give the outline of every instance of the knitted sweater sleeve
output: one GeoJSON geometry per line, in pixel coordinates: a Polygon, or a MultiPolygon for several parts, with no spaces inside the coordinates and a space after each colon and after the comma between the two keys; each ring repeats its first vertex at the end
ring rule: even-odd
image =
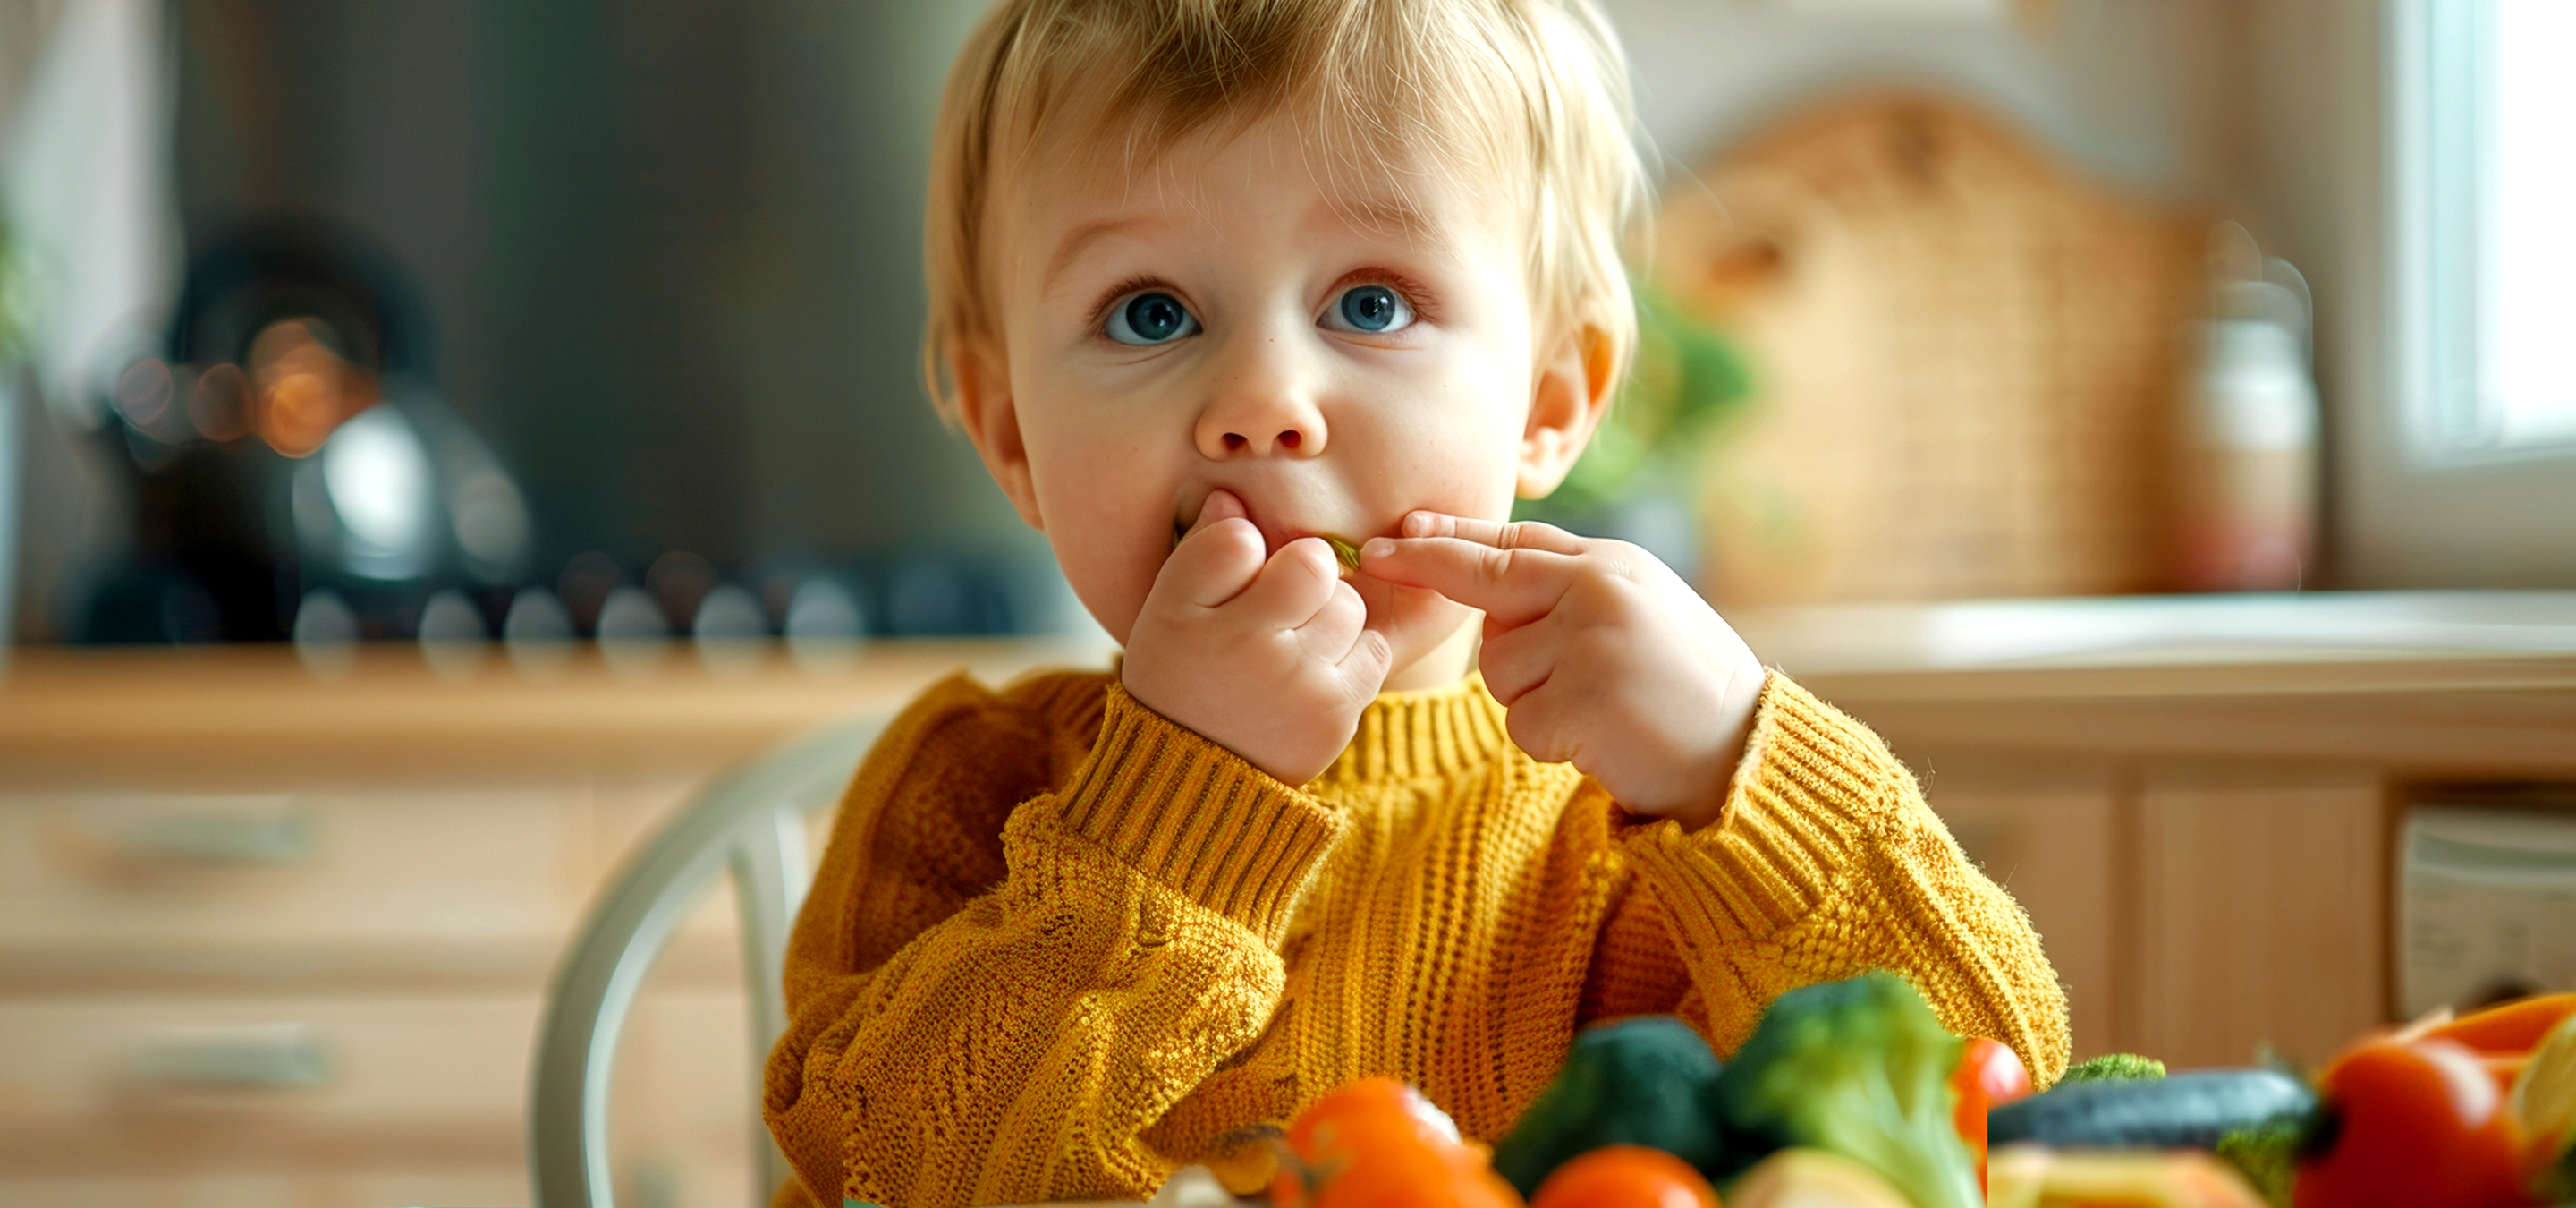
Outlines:
{"type": "Polygon", "coordinates": [[[1252,1045],[1275,1009],[1285,978],[1277,947],[1294,905],[1341,825],[1329,808],[1108,687],[1096,739],[1063,781],[1005,805],[993,801],[1044,748],[1047,734],[962,680],[943,686],[889,730],[856,778],[788,952],[789,1028],[768,1063],[763,1112],[807,1192],[826,1205],[845,1197],[907,1206],[1147,1196],[1179,1163],[1142,1139],[1149,1127],[1226,1058],[1252,1045]],[[937,819],[1000,815],[998,854],[937,819]]]}
{"type": "Polygon", "coordinates": [[[2071,1052],[2065,1000],[2034,929],[2017,903],[1970,864],[1907,770],[1872,732],[1774,672],[1765,686],[1748,746],[1718,820],[1693,832],[1664,821],[1632,831],[1626,846],[1683,967],[1712,1043],[1729,1052],[1749,1035],[1766,1004],[1783,991],[1879,968],[1899,973],[1918,989],[1954,1033],[1999,1038],[2018,1052],[2043,1088],[2059,1077],[2071,1052]]]}

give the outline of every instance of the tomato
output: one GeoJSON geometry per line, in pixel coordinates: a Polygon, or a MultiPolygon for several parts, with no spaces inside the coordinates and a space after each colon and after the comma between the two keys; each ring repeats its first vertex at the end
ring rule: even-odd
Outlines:
{"type": "Polygon", "coordinates": [[[2028,1096],[2034,1088],[2026,1067],[2011,1048],[1991,1038],[1977,1037],[1966,1041],[1950,1082],[1955,1094],[1954,1125],[1973,1156],[1981,1190],[1985,1188],[1988,1150],[1988,1113],[1992,1108],[2028,1096]]]}
{"type": "Polygon", "coordinates": [[[1452,1122],[1415,1089],[1394,1079],[1372,1078],[1350,1083],[1325,1095],[1295,1118],[1285,1140],[1293,1158],[1273,1181],[1273,1204],[1287,1208],[1517,1208],[1520,1197],[1487,1166],[1483,1152],[1462,1142],[1452,1122]]]}
{"type": "Polygon", "coordinates": [[[2559,1022],[2576,1015],[2576,991],[2529,997],[2481,1010],[2430,1030],[2426,1036],[2452,1040],[2474,1049],[2500,1053],[2524,1053],[2536,1048],[2559,1022]]]}
{"type": "Polygon", "coordinates": [[[1590,1151],[1562,1165],[1548,1176],[1534,1195],[1530,1208],[1719,1208],[1716,1194],[1695,1169],[1670,1153],[1644,1146],[1614,1145],[1590,1151]]]}
{"type": "Polygon", "coordinates": [[[2450,1039],[2424,1038],[2405,1042],[2377,1038],[2352,1047],[2326,1068],[2318,1088],[2332,1120],[2320,1154],[2303,1160],[2294,1185],[2294,1208],[2510,1208],[2527,1203],[2517,1168],[2517,1137],[2495,1082],[2474,1051],[2450,1039]]]}

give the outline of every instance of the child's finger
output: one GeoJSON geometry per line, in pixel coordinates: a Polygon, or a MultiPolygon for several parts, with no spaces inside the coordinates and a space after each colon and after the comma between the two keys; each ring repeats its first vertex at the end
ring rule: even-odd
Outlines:
{"type": "Polygon", "coordinates": [[[1562,644],[1563,626],[1552,617],[1499,633],[1482,644],[1477,662],[1490,694],[1507,708],[1547,683],[1555,672],[1562,644]]]}
{"type": "Polygon", "coordinates": [[[1294,629],[1306,623],[1332,600],[1334,588],[1343,586],[1339,565],[1327,544],[1319,538],[1303,538],[1284,545],[1263,564],[1253,582],[1236,597],[1237,603],[1259,616],[1272,619],[1283,628],[1294,629]]]}
{"type": "Polygon", "coordinates": [[[1354,574],[1346,580],[1366,606],[1368,625],[1382,633],[1393,651],[1404,658],[1428,649],[1453,632],[1464,619],[1463,608],[1428,590],[1395,584],[1364,574],[1354,574]]]}
{"type": "Polygon", "coordinates": [[[1534,521],[1503,522],[1451,515],[1428,510],[1418,510],[1407,514],[1400,530],[1405,537],[1454,537],[1501,549],[1527,548],[1571,555],[1583,554],[1587,548],[1583,538],[1554,526],[1534,521]]]}
{"type": "Polygon", "coordinates": [[[1337,580],[1327,601],[1295,629],[1309,650],[1339,662],[1367,621],[1367,608],[1359,593],[1346,582],[1337,580]]]}
{"type": "Polygon", "coordinates": [[[1392,668],[1393,647],[1389,638],[1380,629],[1363,627],[1335,666],[1335,670],[1344,679],[1355,700],[1365,700],[1375,696],[1382,688],[1392,668]]]}
{"type": "Polygon", "coordinates": [[[1227,519],[1248,518],[1248,512],[1238,496],[1229,491],[1217,488],[1204,497],[1198,515],[1180,539],[1184,541],[1209,526],[1227,519]]]}
{"type": "Polygon", "coordinates": [[[1484,611],[1494,623],[1506,628],[1521,626],[1551,611],[1573,581],[1577,560],[1573,555],[1533,548],[1502,549],[1456,537],[1402,538],[1371,538],[1362,549],[1362,572],[1397,584],[1429,589],[1459,603],[1484,611]]]}
{"type": "Polygon", "coordinates": [[[1205,608],[1217,607],[1240,595],[1256,578],[1264,563],[1264,543],[1258,529],[1249,522],[1239,501],[1228,492],[1212,492],[1200,515],[1166,560],[1156,580],[1159,590],[1178,590],[1186,603],[1205,608]]]}
{"type": "Polygon", "coordinates": [[[1543,685],[1525,694],[1508,708],[1505,720],[1506,731],[1516,745],[1539,762],[1572,762],[1582,769],[1586,763],[1578,728],[1567,724],[1561,706],[1566,698],[1563,689],[1543,685]]]}

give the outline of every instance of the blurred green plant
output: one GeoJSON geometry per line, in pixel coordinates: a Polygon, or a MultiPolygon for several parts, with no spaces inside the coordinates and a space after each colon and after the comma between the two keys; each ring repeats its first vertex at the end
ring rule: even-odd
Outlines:
{"type": "Polygon", "coordinates": [[[1745,358],[1727,336],[1678,308],[1649,283],[1635,282],[1639,321],[1639,345],[1632,370],[1584,452],[1558,489],[1544,499],[1519,501],[1515,518],[1544,520],[1595,515],[1651,488],[1675,489],[1690,479],[1690,466],[1712,424],[1736,411],[1752,392],[1745,358]]]}

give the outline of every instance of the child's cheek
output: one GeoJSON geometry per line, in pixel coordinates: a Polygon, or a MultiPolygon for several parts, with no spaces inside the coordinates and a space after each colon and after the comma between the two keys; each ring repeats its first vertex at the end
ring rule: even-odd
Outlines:
{"type": "Polygon", "coordinates": [[[1391,436],[1401,448],[1418,451],[1404,477],[1409,491],[1404,510],[1425,509],[1455,515],[1497,520],[1507,518],[1514,497],[1521,437],[1529,406],[1530,380],[1526,370],[1516,372],[1489,361],[1503,358],[1499,351],[1490,357],[1462,355],[1449,363],[1439,381],[1417,394],[1423,405],[1404,413],[1391,436]]]}
{"type": "Polygon", "coordinates": [[[1138,506],[1120,506],[1108,489],[1097,482],[1058,480],[1047,510],[1046,537],[1061,571],[1078,599],[1105,630],[1123,644],[1171,549],[1168,520],[1158,522],[1138,506]]]}
{"type": "Polygon", "coordinates": [[[1057,559],[1078,599],[1107,633],[1124,645],[1152,588],[1163,554],[1142,552],[1133,548],[1111,549],[1058,540],[1055,544],[1057,559]]]}

